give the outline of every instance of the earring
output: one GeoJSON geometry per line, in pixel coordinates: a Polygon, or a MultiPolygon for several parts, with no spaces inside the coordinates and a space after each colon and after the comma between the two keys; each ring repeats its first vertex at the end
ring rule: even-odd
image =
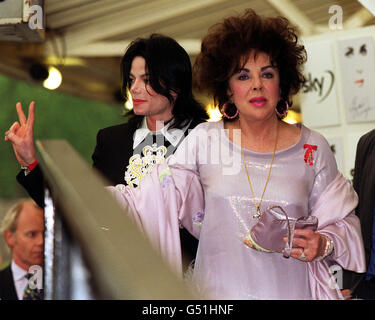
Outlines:
{"type": "Polygon", "coordinates": [[[277,107],[276,105],[275,111],[278,116],[278,117],[283,118],[287,115],[289,109],[289,105],[287,101],[288,100],[285,100],[285,104],[286,108],[282,114],[278,111],[277,107]]]}
{"type": "Polygon", "coordinates": [[[225,110],[227,108],[228,104],[228,102],[224,103],[224,104],[221,109],[221,112],[225,118],[229,119],[233,119],[237,117],[239,113],[238,109],[236,107],[236,113],[232,116],[228,116],[228,115],[225,110]]]}

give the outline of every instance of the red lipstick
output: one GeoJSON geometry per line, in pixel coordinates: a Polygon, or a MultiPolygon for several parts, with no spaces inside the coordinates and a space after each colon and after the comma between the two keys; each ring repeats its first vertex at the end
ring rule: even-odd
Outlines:
{"type": "Polygon", "coordinates": [[[132,101],[133,103],[133,107],[135,105],[136,106],[146,102],[146,100],[137,99],[133,99],[132,101]]]}
{"type": "Polygon", "coordinates": [[[250,104],[255,105],[253,106],[259,107],[264,106],[266,104],[267,100],[265,97],[261,96],[260,97],[256,97],[252,98],[249,100],[250,104]]]}

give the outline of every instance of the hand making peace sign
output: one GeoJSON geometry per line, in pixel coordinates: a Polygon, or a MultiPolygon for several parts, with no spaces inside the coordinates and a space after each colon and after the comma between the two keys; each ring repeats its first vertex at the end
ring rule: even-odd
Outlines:
{"type": "Polygon", "coordinates": [[[34,118],[34,110],[35,102],[31,102],[29,106],[28,118],[27,119],[22,109],[22,105],[19,101],[16,105],[17,112],[18,114],[19,122],[16,121],[5,134],[5,141],[11,140],[13,149],[17,159],[21,166],[27,166],[33,163],[36,159],[34,140],[33,132],[34,118]]]}

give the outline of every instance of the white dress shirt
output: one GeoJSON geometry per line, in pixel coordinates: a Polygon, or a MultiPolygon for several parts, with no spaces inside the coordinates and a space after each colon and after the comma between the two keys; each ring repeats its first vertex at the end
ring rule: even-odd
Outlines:
{"type": "MultiPolygon", "coordinates": [[[[176,128],[175,128],[168,130],[168,129],[171,124],[171,122],[168,123],[168,124],[157,131],[153,132],[155,134],[161,133],[175,148],[184,136],[185,131],[187,130],[191,123],[191,121],[189,121],[182,129],[176,128]]],[[[141,127],[136,130],[133,137],[133,149],[135,149],[146,137],[151,131],[148,129],[146,117],[144,117],[142,122],[141,127]]]]}
{"type": "Polygon", "coordinates": [[[24,289],[25,289],[28,282],[28,279],[24,276],[26,276],[28,272],[20,267],[12,260],[11,265],[11,269],[13,276],[15,286],[17,294],[19,300],[23,300],[24,289]]]}
{"type": "Polygon", "coordinates": [[[165,159],[167,157],[173,153],[178,145],[183,139],[191,123],[190,120],[182,129],[176,128],[168,129],[172,123],[170,122],[162,128],[163,122],[157,122],[157,131],[150,131],[147,125],[146,117],[144,117],[140,128],[135,131],[133,137],[133,156],[129,158],[129,165],[127,165],[124,175],[124,179],[127,185],[134,187],[138,186],[145,176],[151,172],[156,164],[162,163],[165,159]],[[162,136],[164,141],[155,142],[153,136],[162,136]]]}

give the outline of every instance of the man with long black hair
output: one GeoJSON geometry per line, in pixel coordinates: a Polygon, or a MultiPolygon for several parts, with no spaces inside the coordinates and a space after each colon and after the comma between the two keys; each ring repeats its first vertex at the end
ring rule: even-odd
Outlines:
{"type": "MultiPolygon", "coordinates": [[[[138,38],[129,45],[121,61],[122,89],[126,100],[132,99],[133,110],[127,113],[128,123],[101,129],[97,135],[97,144],[92,156],[93,162],[93,167],[97,169],[109,180],[110,184],[124,184],[136,187],[147,173],[151,172],[154,165],[161,162],[167,157],[174,152],[188,132],[198,124],[207,120],[208,116],[204,108],[194,97],[192,91],[192,68],[188,54],[174,39],[162,35],[154,34],[147,38],[138,38]]],[[[20,103],[16,104],[20,122],[15,122],[5,134],[5,141],[10,140],[19,163],[22,169],[17,176],[18,182],[23,185],[33,199],[37,202],[39,206],[44,207],[43,176],[36,157],[33,135],[34,113],[34,102],[30,103],[28,119],[24,114],[20,103]]],[[[198,241],[182,229],[181,234],[182,246],[187,255],[187,262],[194,258],[198,241]]]]}

